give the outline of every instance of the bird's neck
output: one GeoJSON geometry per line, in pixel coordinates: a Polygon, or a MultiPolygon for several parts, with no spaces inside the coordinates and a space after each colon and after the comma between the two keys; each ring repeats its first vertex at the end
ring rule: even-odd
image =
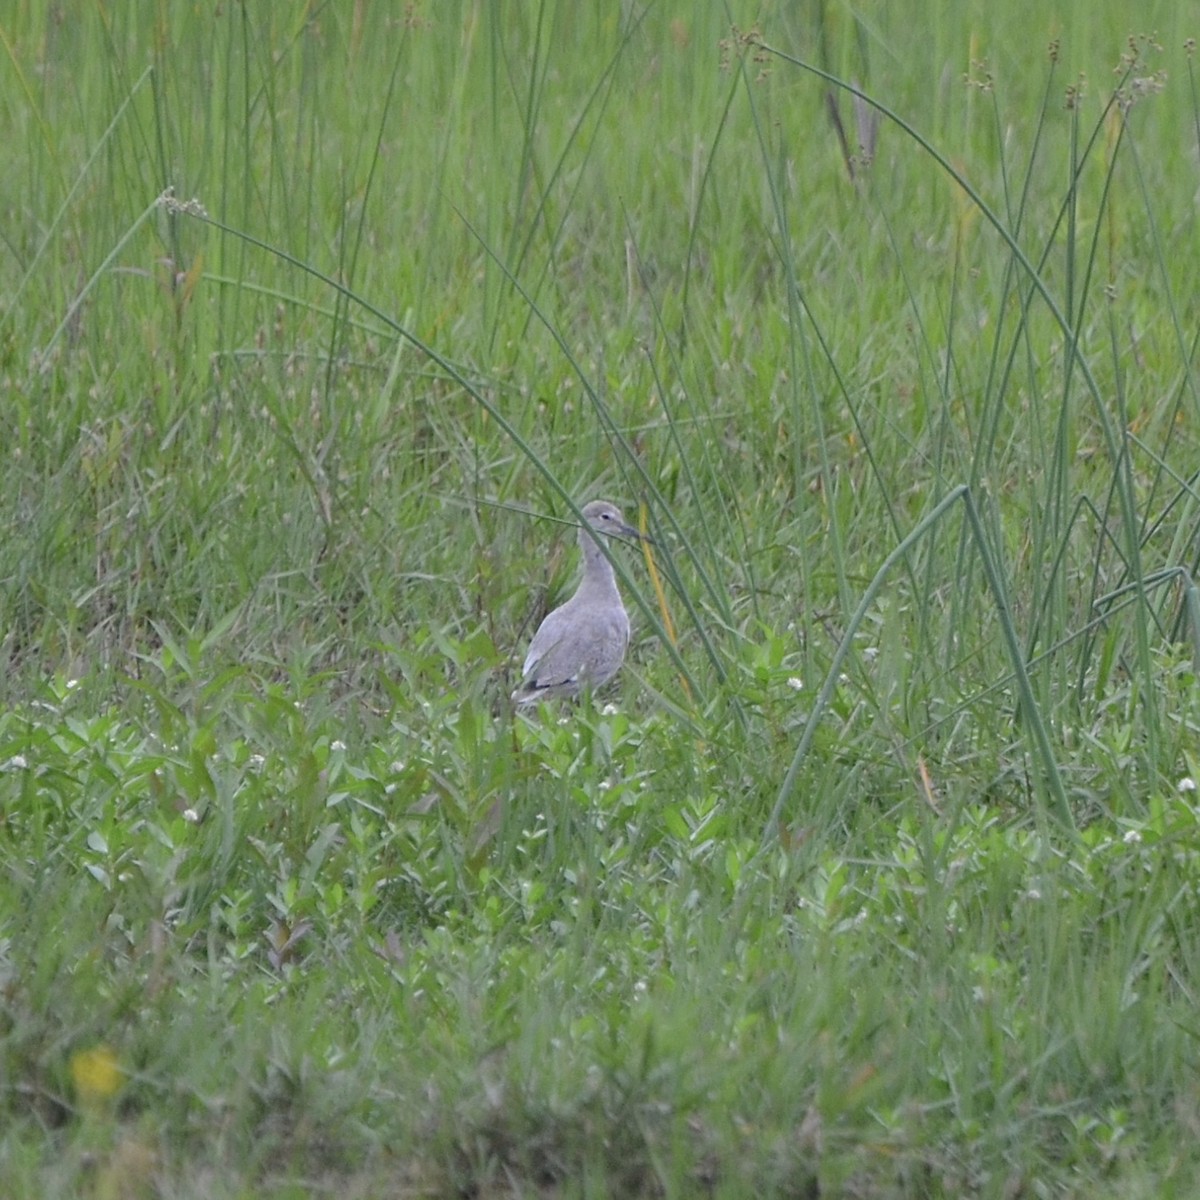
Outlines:
{"type": "Polygon", "coordinates": [[[614,572],[611,564],[597,544],[590,538],[581,538],[584,562],[584,572],[579,591],[587,595],[602,597],[619,596],[614,572]]]}

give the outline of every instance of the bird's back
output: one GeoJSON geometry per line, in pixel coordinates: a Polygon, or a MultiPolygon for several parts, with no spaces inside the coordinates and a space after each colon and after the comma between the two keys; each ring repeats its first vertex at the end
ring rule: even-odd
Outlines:
{"type": "Polygon", "coordinates": [[[583,687],[598,687],[613,677],[621,665],[629,642],[630,630],[628,617],[618,597],[615,605],[590,603],[582,591],[546,617],[532,639],[523,668],[523,680],[514,697],[519,704],[556,696],[577,696],[583,687]]]}

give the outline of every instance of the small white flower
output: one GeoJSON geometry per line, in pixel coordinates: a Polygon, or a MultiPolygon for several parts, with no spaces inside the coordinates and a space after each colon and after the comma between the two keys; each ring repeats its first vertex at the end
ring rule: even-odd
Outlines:
{"type": "Polygon", "coordinates": [[[27,768],[28,764],[25,756],[19,754],[12,757],[0,766],[0,770],[22,770],[27,768]]]}
{"type": "Polygon", "coordinates": [[[601,711],[601,715],[606,716],[613,716],[617,714],[619,710],[614,704],[610,703],[604,705],[601,711]]]}
{"type": "Polygon", "coordinates": [[[1036,888],[1031,888],[1026,891],[1025,896],[1026,899],[1032,901],[1039,901],[1042,897],[1040,890],[1036,888]]]}
{"type": "Polygon", "coordinates": [[[199,815],[196,809],[190,807],[183,810],[182,816],[185,821],[191,823],[198,823],[199,819],[199,815]]]}
{"type": "Polygon", "coordinates": [[[1143,839],[1141,833],[1135,829],[1131,829],[1126,831],[1122,838],[1125,845],[1134,845],[1142,843],[1143,839]]]}
{"type": "Polygon", "coordinates": [[[1193,778],[1186,776],[1177,781],[1177,790],[1181,793],[1191,792],[1197,790],[1197,783],[1193,778]]]}
{"type": "Polygon", "coordinates": [[[803,690],[804,684],[802,679],[797,676],[792,676],[787,679],[787,686],[792,689],[798,691],[803,690]]]}
{"type": "Polygon", "coordinates": [[[400,774],[404,772],[406,768],[406,764],[405,760],[395,760],[389,764],[389,772],[393,774],[400,774]]]}
{"type": "Polygon", "coordinates": [[[335,739],[331,744],[331,750],[335,752],[344,752],[346,748],[346,744],[339,739],[335,739]]]}
{"type": "Polygon", "coordinates": [[[66,686],[67,691],[73,690],[79,686],[79,680],[74,678],[66,680],[66,686]]]}
{"type": "Polygon", "coordinates": [[[250,756],[248,760],[248,765],[254,769],[259,769],[265,764],[265,757],[262,755],[257,753],[250,756]]]}
{"type": "Polygon", "coordinates": [[[599,791],[607,791],[611,789],[612,785],[611,780],[600,780],[597,785],[599,791]]]}

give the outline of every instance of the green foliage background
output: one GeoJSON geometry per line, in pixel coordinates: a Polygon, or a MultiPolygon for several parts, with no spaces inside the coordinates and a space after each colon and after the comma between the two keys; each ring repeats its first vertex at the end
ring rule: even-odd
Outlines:
{"type": "Polygon", "coordinates": [[[1200,109],[1188,6],[1095,4],[902,6],[529,3],[40,5],[13,0],[0,15],[0,214],[0,1175],[6,1195],[1188,1196],[1196,1182],[1197,748],[1197,192],[1200,109]],[[574,510],[603,494],[654,533],[652,557],[618,556],[636,637],[618,689],[580,708],[515,718],[506,701],[524,640],[575,580],[574,510]]]}

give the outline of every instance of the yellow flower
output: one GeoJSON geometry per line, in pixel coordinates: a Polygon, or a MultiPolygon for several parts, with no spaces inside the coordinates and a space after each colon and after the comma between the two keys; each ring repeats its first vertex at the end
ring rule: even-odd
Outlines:
{"type": "Polygon", "coordinates": [[[123,1073],[114,1049],[103,1043],[89,1049],[76,1052],[70,1059],[70,1072],[78,1098],[82,1104],[96,1104],[114,1096],[123,1083],[123,1073]]]}

